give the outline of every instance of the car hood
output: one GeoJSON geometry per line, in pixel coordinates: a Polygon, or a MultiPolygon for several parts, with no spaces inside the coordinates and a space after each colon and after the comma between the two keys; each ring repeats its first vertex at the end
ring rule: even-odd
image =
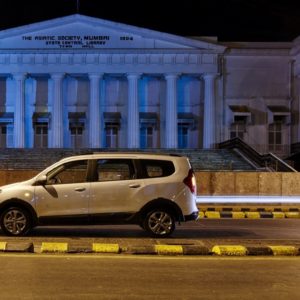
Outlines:
{"type": "Polygon", "coordinates": [[[32,184],[32,180],[33,179],[19,182],[6,185],[0,187],[0,190],[9,189],[19,186],[27,185],[32,184]]]}

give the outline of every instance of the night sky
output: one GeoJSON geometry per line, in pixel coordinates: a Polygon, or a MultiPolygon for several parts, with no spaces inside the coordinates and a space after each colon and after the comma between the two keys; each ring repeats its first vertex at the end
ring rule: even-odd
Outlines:
{"type": "MultiPolygon", "coordinates": [[[[217,36],[220,41],[291,41],[300,35],[300,5],[289,0],[180,0],[180,4],[175,4],[175,0],[80,0],[79,7],[79,13],[85,15],[137,26],[183,36],[217,36]],[[196,4],[200,5],[199,9],[196,4]]],[[[73,14],[77,12],[77,0],[0,0],[0,30],[73,14]]]]}

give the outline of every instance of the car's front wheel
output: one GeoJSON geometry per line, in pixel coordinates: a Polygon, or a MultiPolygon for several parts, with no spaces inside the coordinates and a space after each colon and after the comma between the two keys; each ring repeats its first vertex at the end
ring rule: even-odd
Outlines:
{"type": "Polygon", "coordinates": [[[172,234],[172,233],[175,229],[175,219],[174,214],[170,211],[166,209],[154,209],[149,212],[146,216],[144,222],[144,229],[151,235],[155,237],[166,237],[172,234]]]}
{"type": "Polygon", "coordinates": [[[1,229],[4,231],[5,234],[15,236],[20,236],[24,235],[30,230],[31,226],[31,222],[29,213],[24,209],[20,207],[10,207],[3,211],[0,220],[1,229]]]}

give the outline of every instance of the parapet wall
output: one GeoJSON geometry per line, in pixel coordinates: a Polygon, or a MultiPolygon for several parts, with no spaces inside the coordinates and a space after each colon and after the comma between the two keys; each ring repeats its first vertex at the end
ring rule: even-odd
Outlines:
{"type": "Polygon", "coordinates": [[[196,172],[198,195],[250,195],[291,196],[295,196],[300,195],[300,173],[272,172],[196,172]]]}
{"type": "Polygon", "coordinates": [[[39,171],[31,170],[0,170],[0,186],[17,182],[22,181],[29,179],[33,177],[39,173],[39,171]]]}
{"type": "MultiPolygon", "coordinates": [[[[284,196],[300,195],[300,173],[272,172],[196,172],[198,195],[271,195],[277,196],[286,195],[284,196]]],[[[31,170],[0,170],[0,186],[7,184],[29,179],[37,174],[39,171],[31,170]]]]}

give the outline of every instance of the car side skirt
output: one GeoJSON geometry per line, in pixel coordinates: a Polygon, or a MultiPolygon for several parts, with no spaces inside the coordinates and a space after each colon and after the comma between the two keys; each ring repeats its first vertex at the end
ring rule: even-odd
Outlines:
{"type": "Polygon", "coordinates": [[[118,224],[137,224],[136,213],[128,212],[122,213],[108,213],[88,215],[70,215],[54,216],[38,217],[38,225],[94,225],[109,224],[107,225],[118,224]]]}

